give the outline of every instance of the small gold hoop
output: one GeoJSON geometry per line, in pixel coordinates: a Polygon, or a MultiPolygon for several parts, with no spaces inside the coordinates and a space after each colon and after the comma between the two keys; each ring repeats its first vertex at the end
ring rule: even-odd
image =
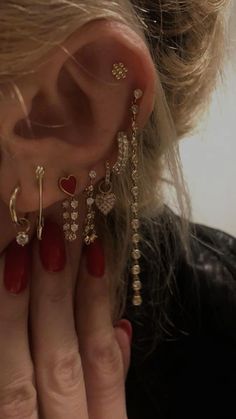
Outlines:
{"type": "Polygon", "coordinates": [[[31,227],[30,222],[28,219],[21,217],[23,218],[18,218],[17,214],[16,213],[16,200],[21,187],[17,186],[14,191],[10,199],[9,207],[10,211],[11,218],[13,223],[14,224],[18,231],[16,238],[17,243],[22,246],[25,246],[29,241],[29,237],[28,233],[29,233],[31,227]]]}
{"type": "Polygon", "coordinates": [[[111,170],[109,161],[106,161],[106,170],[105,179],[100,183],[98,188],[100,193],[104,194],[108,194],[112,192],[111,174],[111,170]]]}
{"type": "Polygon", "coordinates": [[[21,187],[17,186],[14,191],[10,199],[10,205],[9,205],[12,221],[15,225],[19,225],[20,224],[17,216],[15,208],[16,206],[16,201],[18,194],[20,190],[20,188],[21,187]]]}
{"type": "Polygon", "coordinates": [[[20,228],[24,228],[25,232],[29,232],[30,230],[30,223],[28,219],[24,218],[19,218],[18,220],[18,217],[16,213],[16,201],[19,191],[20,193],[20,188],[21,187],[17,186],[14,191],[11,197],[10,201],[10,205],[9,205],[12,221],[16,226],[20,228]]]}
{"type": "Polygon", "coordinates": [[[102,181],[99,185],[99,187],[98,188],[100,193],[105,194],[109,194],[112,190],[112,185],[110,182],[109,184],[105,182],[107,181],[102,181]]]}

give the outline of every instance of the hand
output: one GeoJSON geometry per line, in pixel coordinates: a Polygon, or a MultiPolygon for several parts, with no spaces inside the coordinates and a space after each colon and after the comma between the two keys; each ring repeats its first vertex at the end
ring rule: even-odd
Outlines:
{"type": "MultiPolygon", "coordinates": [[[[1,274],[4,279],[1,283],[0,296],[0,418],[41,419],[127,419],[125,400],[125,380],[129,365],[131,327],[128,321],[123,320],[114,328],[112,324],[106,272],[103,276],[102,250],[98,242],[87,250],[87,256],[82,254],[79,270],[79,277],[77,282],[77,267],[79,258],[70,248],[67,252],[67,263],[65,257],[63,237],[56,224],[49,223],[45,228],[45,234],[40,244],[35,240],[31,241],[32,255],[32,274],[30,284],[24,292],[15,296],[8,292],[3,284],[6,279],[5,256],[1,260],[1,274]],[[94,254],[99,255],[100,265],[95,261],[94,254]],[[91,270],[97,277],[91,275],[91,270]]],[[[13,257],[12,264],[16,273],[18,268],[17,253],[20,248],[13,244],[11,251],[7,250],[9,271],[9,258],[13,257]]]]}

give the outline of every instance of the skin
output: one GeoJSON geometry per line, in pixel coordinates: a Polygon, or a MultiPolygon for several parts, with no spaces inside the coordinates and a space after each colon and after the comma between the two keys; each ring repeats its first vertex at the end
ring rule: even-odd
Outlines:
{"type": "Polygon", "coordinates": [[[82,226],[79,234],[79,238],[74,244],[67,244],[67,265],[61,273],[49,273],[43,269],[39,256],[38,243],[35,237],[35,220],[38,209],[38,192],[33,174],[37,164],[44,165],[46,172],[44,195],[44,216],[61,225],[61,212],[60,201],[65,197],[56,186],[58,179],[63,173],[77,173],[79,184],[77,192],[80,196],[80,227],[86,214],[83,192],[88,183],[88,172],[92,167],[98,172],[97,182],[104,177],[104,159],[115,162],[117,156],[115,138],[119,129],[128,127],[127,111],[134,88],[141,88],[144,92],[138,122],[141,128],[145,125],[153,108],[155,92],[155,70],[147,48],[138,35],[125,26],[115,22],[95,21],[76,32],[65,42],[64,47],[72,54],[76,54],[81,66],[77,74],[71,69],[69,77],[63,76],[63,87],[67,93],[62,97],[58,94],[57,83],[62,70],[70,67],[71,62],[62,50],[53,50],[34,75],[18,80],[17,84],[26,104],[26,110],[32,120],[45,122],[43,110],[50,109],[51,123],[68,120],[68,107],[72,127],[50,131],[34,127],[35,139],[29,141],[26,135],[15,135],[14,128],[18,121],[26,117],[18,100],[10,100],[0,104],[2,161],[0,167],[0,213],[2,228],[0,239],[1,259],[0,263],[1,277],[3,277],[5,249],[16,235],[10,220],[8,206],[11,194],[16,184],[20,183],[22,188],[17,205],[18,212],[29,212],[32,221],[31,244],[33,255],[33,269],[29,288],[17,297],[7,292],[1,279],[0,296],[0,418],[23,417],[27,419],[77,419],[123,419],[127,417],[125,403],[125,380],[130,360],[130,344],[128,335],[123,329],[112,324],[107,282],[113,279],[107,268],[103,278],[91,278],[86,268],[85,257],[82,253],[82,226]],[[126,62],[130,70],[127,79],[122,82],[115,81],[107,70],[117,59],[126,62]],[[89,112],[80,107],[77,117],[75,113],[81,101],[89,103],[89,112]],[[44,92],[44,99],[36,103],[32,100],[40,92],[44,92]]]}

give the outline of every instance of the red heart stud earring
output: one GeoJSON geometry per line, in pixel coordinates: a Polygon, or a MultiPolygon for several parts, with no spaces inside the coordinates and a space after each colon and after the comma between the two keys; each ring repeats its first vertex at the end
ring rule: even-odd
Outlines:
{"type": "Polygon", "coordinates": [[[70,175],[67,177],[61,177],[59,180],[59,187],[61,190],[63,192],[68,195],[72,197],[74,197],[76,189],[77,181],[75,177],[76,176],[70,175]]]}
{"type": "Polygon", "coordinates": [[[61,191],[69,197],[64,200],[62,204],[63,212],[63,228],[66,240],[71,242],[77,239],[77,233],[79,226],[78,222],[79,214],[78,208],[79,204],[76,194],[77,181],[75,176],[70,175],[66,177],[61,177],[58,182],[58,185],[61,191]]]}

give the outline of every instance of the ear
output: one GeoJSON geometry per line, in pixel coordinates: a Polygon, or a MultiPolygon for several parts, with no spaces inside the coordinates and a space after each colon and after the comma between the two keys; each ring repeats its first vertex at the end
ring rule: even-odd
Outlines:
{"type": "Polygon", "coordinates": [[[64,175],[73,174],[79,178],[78,194],[88,185],[88,172],[94,167],[100,179],[104,174],[104,162],[116,148],[116,139],[118,131],[127,129],[130,125],[130,107],[134,89],[139,88],[144,92],[140,106],[140,113],[137,121],[140,127],[144,127],[153,109],[155,93],[155,70],[153,62],[145,43],[137,33],[125,25],[116,21],[97,20],[86,25],[74,33],[62,44],[50,52],[34,74],[18,80],[15,85],[16,100],[0,105],[0,113],[2,121],[1,135],[2,157],[0,168],[0,193],[4,201],[8,204],[12,192],[17,184],[22,185],[17,209],[28,212],[38,209],[38,191],[34,174],[37,166],[41,165],[45,167],[44,206],[46,207],[65,197],[58,187],[58,179],[64,175]],[[112,75],[113,64],[123,62],[128,71],[126,79],[118,80],[112,75]],[[52,125],[68,124],[64,127],[54,128],[43,127],[39,124],[52,125]],[[32,129],[29,129],[29,120],[32,120],[32,129]]]}

